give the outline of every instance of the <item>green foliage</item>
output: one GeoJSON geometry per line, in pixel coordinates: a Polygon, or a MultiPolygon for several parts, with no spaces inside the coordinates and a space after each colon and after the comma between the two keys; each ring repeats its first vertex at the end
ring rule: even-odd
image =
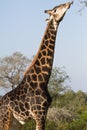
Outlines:
{"type": "Polygon", "coordinates": [[[87,111],[85,111],[80,115],[78,115],[80,116],[76,119],[71,123],[70,122],[69,130],[87,130],[87,111]]]}
{"type": "Polygon", "coordinates": [[[46,126],[46,130],[59,130],[57,129],[58,127],[55,122],[51,121],[48,121],[47,119],[46,126]]]}
{"type": "Polygon", "coordinates": [[[49,83],[48,87],[49,85],[49,90],[52,96],[55,96],[65,91],[67,87],[66,87],[65,83],[68,79],[69,81],[69,77],[65,71],[64,68],[60,68],[56,67],[52,69],[51,75],[49,83]]]}
{"type": "Polygon", "coordinates": [[[61,68],[56,67],[52,69],[52,71],[49,83],[48,87],[49,91],[50,94],[53,100],[52,105],[53,106],[54,106],[58,105],[59,107],[58,101],[60,100],[56,100],[61,97],[61,93],[64,93],[68,88],[66,84],[67,81],[69,81],[69,77],[67,73],[66,73],[64,68],[65,67],[61,68]]]}
{"type": "Polygon", "coordinates": [[[35,121],[33,120],[31,120],[27,122],[26,123],[20,130],[35,130],[35,121]]]}

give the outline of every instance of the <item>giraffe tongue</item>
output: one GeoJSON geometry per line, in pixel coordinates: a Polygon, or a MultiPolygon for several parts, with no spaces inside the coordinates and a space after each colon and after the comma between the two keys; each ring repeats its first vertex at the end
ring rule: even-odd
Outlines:
{"type": "Polygon", "coordinates": [[[71,3],[70,1],[69,9],[70,7],[74,2],[75,1],[73,1],[71,3]]]}

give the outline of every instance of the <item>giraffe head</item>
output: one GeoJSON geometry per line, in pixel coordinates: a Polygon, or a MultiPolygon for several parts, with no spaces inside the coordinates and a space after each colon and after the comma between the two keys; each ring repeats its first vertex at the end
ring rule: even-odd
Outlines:
{"type": "Polygon", "coordinates": [[[49,20],[48,18],[47,20],[48,22],[52,20],[52,19],[56,22],[58,22],[62,20],[66,12],[70,7],[73,2],[70,3],[69,1],[68,3],[62,4],[53,8],[52,10],[45,10],[45,13],[48,13],[50,16],[49,20]]]}

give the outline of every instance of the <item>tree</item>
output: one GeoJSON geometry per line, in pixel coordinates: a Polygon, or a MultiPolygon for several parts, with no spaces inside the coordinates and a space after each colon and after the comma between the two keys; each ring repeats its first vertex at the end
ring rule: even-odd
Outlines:
{"type": "Polygon", "coordinates": [[[14,89],[20,82],[23,76],[23,73],[26,67],[26,66],[30,64],[31,60],[30,60],[22,54],[20,52],[16,52],[14,53],[10,56],[0,59],[0,86],[3,87],[11,87],[9,88],[14,89]]]}
{"type": "Polygon", "coordinates": [[[87,7],[87,0],[78,0],[79,4],[80,2],[81,8],[79,9],[79,13],[80,12],[87,7]]]}
{"type": "Polygon", "coordinates": [[[49,86],[49,90],[52,96],[55,97],[59,95],[60,93],[64,92],[67,88],[66,81],[69,80],[69,76],[68,75],[63,68],[54,67],[52,70],[52,71],[49,83],[48,88],[49,86]]]}
{"type": "Polygon", "coordinates": [[[79,0],[80,5],[81,4],[85,4],[83,5],[87,6],[87,0],[79,0]]]}

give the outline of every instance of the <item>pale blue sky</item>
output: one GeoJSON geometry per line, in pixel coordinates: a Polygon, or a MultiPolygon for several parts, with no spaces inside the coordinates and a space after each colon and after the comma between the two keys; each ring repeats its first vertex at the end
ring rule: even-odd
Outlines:
{"type": "MultiPolygon", "coordinates": [[[[48,18],[48,15],[43,13],[45,9],[50,9],[59,4],[67,2],[67,0],[41,0],[43,1],[39,0],[38,1],[32,0],[31,2],[28,0],[1,0],[0,3],[0,57],[4,57],[10,55],[16,51],[20,51],[22,53],[26,56],[30,58],[37,52],[39,46],[46,27],[46,24],[45,19],[48,18]]],[[[79,15],[78,11],[79,7],[78,3],[74,2],[74,4],[68,11],[60,25],[56,41],[56,46],[54,62],[54,66],[56,66],[60,67],[65,66],[65,71],[69,74],[71,81],[71,88],[76,91],[79,90],[85,91],[87,92],[87,45],[87,9],[85,9],[82,13],[82,15],[79,15]]]]}

